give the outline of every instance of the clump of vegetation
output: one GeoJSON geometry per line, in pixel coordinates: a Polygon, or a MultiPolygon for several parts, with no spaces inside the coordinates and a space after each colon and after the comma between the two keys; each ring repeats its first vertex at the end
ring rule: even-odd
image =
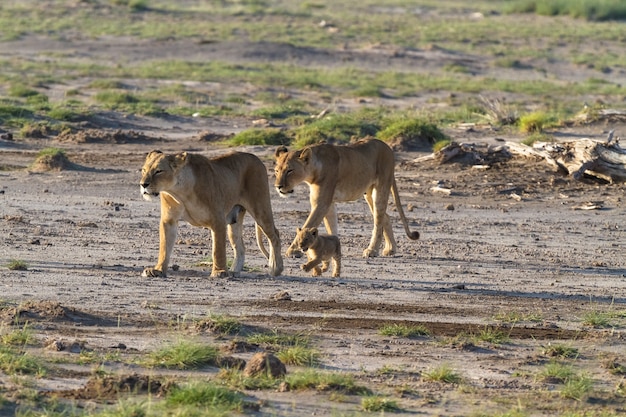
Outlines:
{"type": "Polygon", "coordinates": [[[248,343],[260,345],[269,349],[281,349],[285,347],[295,346],[308,347],[311,339],[308,336],[300,334],[283,334],[276,332],[272,332],[270,333],[259,333],[251,335],[246,339],[248,343]]]}
{"type": "Polygon", "coordinates": [[[382,130],[377,133],[378,138],[388,143],[395,148],[406,150],[429,148],[435,143],[449,138],[434,124],[418,118],[403,119],[405,118],[395,121],[389,124],[382,130]]]}
{"type": "Polygon", "coordinates": [[[5,345],[0,345],[0,371],[7,375],[31,375],[42,376],[46,374],[46,370],[42,363],[36,358],[24,352],[5,345]]]}
{"type": "Polygon", "coordinates": [[[194,369],[209,365],[215,365],[219,355],[218,349],[212,346],[202,344],[188,341],[181,340],[176,343],[158,350],[150,353],[146,362],[146,366],[182,369],[194,369]]]}
{"type": "Polygon", "coordinates": [[[207,415],[222,415],[215,411],[242,411],[244,400],[242,394],[211,382],[193,382],[191,383],[174,387],[165,399],[166,404],[170,406],[190,406],[194,408],[206,408],[212,410],[216,410],[212,413],[207,413],[207,415]]]}
{"type": "Polygon", "coordinates": [[[239,321],[233,318],[228,317],[221,315],[216,315],[212,314],[207,318],[197,321],[195,327],[204,330],[208,330],[212,332],[221,334],[226,335],[235,335],[239,334],[243,326],[239,321]]]}
{"type": "Polygon", "coordinates": [[[553,382],[564,383],[574,377],[575,373],[572,366],[568,364],[564,364],[556,361],[552,361],[546,365],[542,371],[538,375],[538,379],[545,382],[553,382]]]}
{"type": "Polygon", "coordinates": [[[508,11],[514,13],[535,13],[539,15],[549,16],[566,15],[576,18],[582,18],[593,21],[620,20],[626,19],[626,4],[620,0],[544,0],[540,1],[534,0],[517,0],[510,2],[508,7],[508,11]]]}
{"type": "Polygon", "coordinates": [[[441,151],[441,150],[452,143],[451,140],[447,139],[443,139],[434,143],[432,149],[434,153],[441,151]]]}
{"type": "Polygon", "coordinates": [[[421,325],[414,325],[392,324],[383,326],[379,331],[379,334],[386,336],[393,336],[404,337],[408,338],[420,336],[425,336],[430,334],[429,330],[425,326],[421,325]]]}
{"type": "Polygon", "coordinates": [[[400,410],[395,400],[379,396],[367,396],[361,400],[361,407],[364,411],[371,412],[380,412],[384,414],[384,412],[394,412],[400,410]]]}
{"type": "Polygon", "coordinates": [[[371,393],[368,388],[356,385],[352,375],[341,373],[334,373],[322,372],[310,369],[302,372],[290,373],[285,378],[285,384],[289,390],[314,389],[318,391],[338,391],[345,394],[362,395],[367,395],[371,393]]]}
{"type": "Polygon", "coordinates": [[[558,120],[553,116],[541,111],[537,111],[532,113],[526,114],[521,116],[519,120],[519,128],[522,133],[542,133],[545,129],[554,127],[558,126],[558,120]]]}
{"type": "Polygon", "coordinates": [[[562,358],[573,358],[578,357],[579,353],[578,349],[573,347],[562,344],[550,344],[542,349],[542,353],[548,356],[562,358]]]}
{"type": "Polygon", "coordinates": [[[13,259],[7,264],[7,268],[10,270],[22,271],[26,271],[28,269],[28,265],[25,261],[16,259],[13,259]]]}
{"type": "Polygon", "coordinates": [[[235,135],[227,141],[229,144],[234,146],[247,145],[288,145],[291,140],[284,130],[277,128],[253,128],[251,129],[245,130],[235,135]]]}
{"type": "Polygon", "coordinates": [[[477,334],[473,336],[474,340],[495,344],[500,344],[508,342],[510,340],[508,335],[503,331],[487,327],[483,329],[477,334]]]}
{"type": "Polygon", "coordinates": [[[553,137],[544,133],[538,132],[536,132],[531,134],[527,137],[522,140],[521,143],[528,146],[532,146],[537,142],[553,142],[553,137]]]}
{"type": "Polygon", "coordinates": [[[7,333],[0,336],[0,341],[3,345],[12,346],[24,346],[32,344],[35,340],[32,330],[26,323],[22,329],[17,329],[7,333]]]}
{"type": "Polygon", "coordinates": [[[460,383],[462,379],[460,375],[453,369],[447,364],[443,364],[443,365],[433,368],[424,372],[423,375],[424,379],[428,381],[448,383],[460,383]]]}
{"type": "Polygon", "coordinates": [[[320,358],[320,354],[316,350],[301,346],[292,346],[278,352],[276,356],[285,364],[299,366],[315,366],[319,364],[320,358]]]}
{"type": "Polygon", "coordinates": [[[607,327],[611,327],[612,325],[610,321],[610,315],[611,314],[594,310],[588,312],[584,314],[583,319],[583,324],[586,325],[599,328],[607,327]]]}
{"type": "Polygon", "coordinates": [[[332,114],[295,129],[294,134],[294,140],[293,144],[298,148],[325,141],[331,143],[348,143],[353,137],[360,138],[371,136],[375,136],[379,130],[379,119],[375,115],[364,112],[355,112],[357,113],[332,114]]]}

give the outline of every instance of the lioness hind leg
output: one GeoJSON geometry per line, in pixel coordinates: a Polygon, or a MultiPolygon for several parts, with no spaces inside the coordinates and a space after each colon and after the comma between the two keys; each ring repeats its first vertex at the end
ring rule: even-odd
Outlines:
{"type": "Polygon", "coordinates": [[[239,206],[240,208],[237,212],[236,218],[233,218],[234,222],[227,226],[229,240],[234,253],[234,259],[230,270],[234,273],[238,273],[243,270],[245,259],[245,248],[243,240],[243,218],[246,212],[243,207],[239,206]]]}
{"type": "Polygon", "coordinates": [[[390,219],[390,216],[385,212],[385,217],[383,225],[383,235],[385,242],[383,250],[383,256],[391,256],[395,254],[397,250],[397,244],[394,237],[390,219]]]}
{"type": "Polygon", "coordinates": [[[363,251],[363,257],[367,258],[370,257],[377,257],[379,253],[379,249],[382,241],[382,232],[383,230],[381,226],[382,218],[379,211],[376,206],[377,199],[376,190],[372,188],[365,193],[364,197],[368,205],[373,216],[373,220],[374,224],[371,238],[369,246],[363,251]]]}

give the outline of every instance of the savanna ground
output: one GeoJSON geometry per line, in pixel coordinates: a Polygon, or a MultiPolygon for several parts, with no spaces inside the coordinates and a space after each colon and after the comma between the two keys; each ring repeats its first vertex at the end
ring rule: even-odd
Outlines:
{"type": "MultiPolygon", "coordinates": [[[[316,135],[327,140],[382,132],[397,119],[421,119],[437,125],[452,141],[499,146],[506,141],[604,139],[611,128],[625,136],[622,121],[593,117],[602,108],[623,108],[626,63],[621,53],[626,32],[621,22],[509,12],[493,2],[358,2],[293,4],[279,1],[206,2],[77,1],[39,2],[5,2],[0,6],[2,74],[0,161],[0,303],[0,415],[366,415],[375,411],[406,415],[619,415],[626,410],[625,366],[626,284],[624,186],[586,178],[579,182],[552,169],[544,161],[514,158],[473,163],[414,162],[431,151],[432,138],[392,138],[398,146],[396,177],[411,228],[422,233],[419,242],[406,239],[392,203],[389,207],[399,248],[397,256],[363,259],[360,254],[369,241],[371,218],[364,200],[339,206],[344,262],[341,278],[313,278],[299,269],[302,259],[286,259],[283,276],[271,277],[255,244],[251,219],[247,218],[247,269],[238,277],[210,278],[210,240],[208,231],[182,224],[174,254],[175,269],[162,279],[141,278],[142,268],[154,265],[158,251],[158,205],[140,199],[139,170],[148,150],[191,151],[213,156],[235,149],[253,152],[266,161],[271,182],[274,144],[290,142],[296,148],[316,135]],[[228,368],[266,349],[287,361],[287,376],[276,380],[244,378],[228,368]],[[160,351],[187,344],[216,347],[222,359],[195,363],[160,358],[160,351]],[[178,389],[192,381],[224,387],[238,395],[233,404],[203,396],[176,403],[178,389]],[[62,167],[35,162],[50,148],[62,149],[67,159],[62,167]],[[541,126],[525,132],[522,121],[530,113],[541,126]],[[249,143],[244,136],[279,138],[249,143]],[[343,130],[331,123],[349,116],[343,130]],[[319,375],[348,378],[330,383],[319,375]],[[302,348],[300,356],[287,353],[294,345],[302,348]],[[431,191],[437,183],[451,194],[431,191]]],[[[308,189],[303,184],[290,199],[280,199],[272,189],[272,206],[285,249],[308,214],[308,189]]]]}

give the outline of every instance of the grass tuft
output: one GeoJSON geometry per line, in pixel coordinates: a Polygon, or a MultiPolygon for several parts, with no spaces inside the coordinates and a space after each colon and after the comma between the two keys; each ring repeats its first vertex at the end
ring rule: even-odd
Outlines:
{"type": "Polygon", "coordinates": [[[146,362],[146,366],[181,369],[196,369],[208,365],[215,365],[219,355],[219,351],[215,347],[188,341],[181,340],[171,345],[163,348],[149,354],[146,362]]]}
{"type": "Polygon", "coordinates": [[[28,268],[28,264],[24,261],[15,259],[8,262],[7,267],[10,270],[22,271],[26,271],[28,268]]]}
{"type": "Polygon", "coordinates": [[[384,414],[384,412],[393,412],[400,411],[396,401],[383,397],[375,395],[376,396],[367,396],[361,400],[361,407],[364,411],[369,412],[380,412],[384,414]]]}
{"type": "Polygon", "coordinates": [[[320,354],[315,350],[301,346],[292,346],[278,352],[277,357],[285,364],[299,366],[317,366],[320,361],[320,354]]]}
{"type": "Polygon", "coordinates": [[[452,384],[460,383],[462,379],[460,375],[456,372],[447,364],[442,365],[423,372],[423,376],[425,380],[435,382],[440,382],[452,384]]]}
{"type": "Polygon", "coordinates": [[[429,330],[425,326],[421,325],[388,324],[382,327],[378,332],[380,335],[387,336],[391,336],[404,337],[408,338],[420,336],[425,336],[430,334],[429,330]]]}

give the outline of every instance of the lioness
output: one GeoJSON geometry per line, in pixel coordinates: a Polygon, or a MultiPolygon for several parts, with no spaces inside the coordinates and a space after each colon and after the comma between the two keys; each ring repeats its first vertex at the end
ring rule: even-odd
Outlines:
{"type": "MultiPolygon", "coordinates": [[[[328,234],[337,235],[337,216],[335,202],[355,201],[363,194],[375,219],[370,243],[363,253],[364,257],[377,256],[384,235],[385,242],[383,255],[393,255],[397,249],[390,220],[386,212],[390,191],[393,195],[395,203],[406,233],[409,238],[415,240],[419,238],[418,231],[410,231],[401,204],[394,175],[395,165],[394,154],[390,147],[382,141],[370,137],[345,146],[326,144],[312,145],[296,151],[290,151],[284,146],[278,147],[275,152],[276,163],[275,170],[275,186],[281,197],[293,192],[295,186],[302,182],[309,184],[311,211],[302,228],[317,227],[323,220],[328,234]]],[[[295,240],[287,251],[287,256],[296,256],[300,254],[295,240]]]]}
{"type": "Polygon", "coordinates": [[[318,228],[297,228],[296,240],[298,247],[307,254],[308,262],[300,267],[307,272],[313,270],[312,276],[320,276],[323,272],[327,271],[331,260],[333,264],[332,277],[339,277],[341,268],[341,252],[340,241],[338,237],[334,235],[318,235],[318,228]]]}
{"type": "Polygon", "coordinates": [[[161,207],[159,257],[156,265],[143,271],[142,276],[165,276],[176,237],[179,220],[184,220],[193,225],[211,229],[213,266],[211,276],[227,276],[226,265],[226,231],[235,254],[231,272],[241,272],[244,264],[245,250],[242,236],[244,215],[248,210],[254,219],[258,246],[268,260],[271,274],[278,275],[283,271],[279,234],[274,224],[270,199],[266,168],[259,158],[252,154],[237,152],[215,158],[209,159],[201,155],[184,152],[173,155],[166,155],[160,151],[152,151],[147,155],[142,171],[140,186],[141,193],[145,199],[160,195],[161,207]],[[261,231],[266,235],[271,244],[269,255],[263,245],[261,231]]]}

